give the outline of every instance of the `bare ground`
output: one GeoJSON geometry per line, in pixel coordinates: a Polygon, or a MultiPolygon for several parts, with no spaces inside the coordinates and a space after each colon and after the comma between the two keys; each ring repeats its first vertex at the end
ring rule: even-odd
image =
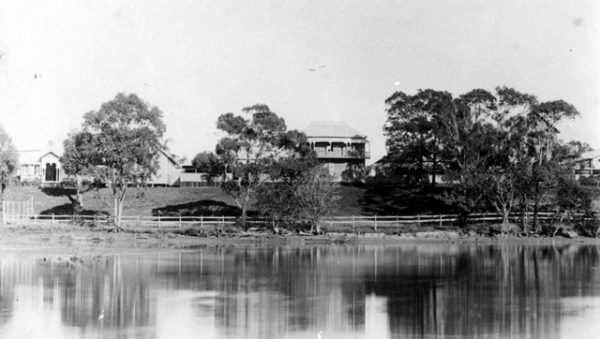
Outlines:
{"type": "Polygon", "coordinates": [[[429,243],[433,244],[464,243],[548,244],[568,244],[583,243],[600,245],[600,239],[584,238],[570,239],[559,237],[522,237],[503,235],[494,237],[476,236],[465,236],[455,232],[435,231],[396,235],[372,234],[365,235],[339,234],[320,235],[316,236],[296,234],[276,235],[266,232],[242,232],[230,233],[208,232],[191,236],[184,231],[132,230],[116,232],[114,228],[91,228],[71,225],[39,226],[8,225],[0,227],[0,254],[11,253],[37,255],[66,255],[73,256],[108,255],[118,253],[132,253],[190,249],[191,250],[211,246],[295,246],[345,244],[378,245],[392,246],[413,243],[429,243]]]}

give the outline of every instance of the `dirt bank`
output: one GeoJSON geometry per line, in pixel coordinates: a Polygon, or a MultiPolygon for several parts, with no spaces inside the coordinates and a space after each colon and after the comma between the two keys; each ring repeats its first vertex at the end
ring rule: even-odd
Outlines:
{"type": "Polygon", "coordinates": [[[453,231],[432,231],[398,235],[370,234],[361,235],[345,234],[333,234],[316,236],[295,234],[275,235],[264,232],[235,233],[223,234],[218,232],[190,235],[184,230],[169,231],[147,230],[132,230],[117,232],[111,228],[99,229],[68,225],[42,226],[13,226],[0,227],[0,253],[67,253],[77,255],[95,255],[176,249],[191,249],[208,246],[244,246],[287,245],[294,246],[340,244],[377,244],[388,245],[412,243],[496,243],[525,244],[550,244],[581,243],[600,244],[600,239],[583,238],[571,239],[556,237],[552,238],[536,237],[522,237],[503,235],[493,237],[473,236],[465,236],[453,231]]]}

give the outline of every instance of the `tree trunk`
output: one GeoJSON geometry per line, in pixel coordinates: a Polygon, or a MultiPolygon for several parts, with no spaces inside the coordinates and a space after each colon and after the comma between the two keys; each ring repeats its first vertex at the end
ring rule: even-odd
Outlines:
{"type": "Polygon", "coordinates": [[[539,202],[539,182],[536,176],[535,189],[534,203],[533,218],[533,228],[537,234],[538,231],[539,232],[538,218],[539,202]]]}
{"type": "Polygon", "coordinates": [[[431,187],[434,188],[435,188],[436,182],[436,178],[437,160],[437,155],[434,151],[433,155],[432,172],[432,176],[431,187]]]}
{"type": "Polygon", "coordinates": [[[117,223],[118,228],[120,228],[122,219],[122,214],[124,202],[124,196],[122,196],[119,200],[118,210],[118,214],[117,223]]]}
{"type": "Polygon", "coordinates": [[[78,174],[76,177],[77,182],[76,183],[76,199],[75,199],[73,208],[75,215],[79,215],[81,212],[83,208],[83,199],[81,189],[81,178],[78,174]]]}
{"type": "Polygon", "coordinates": [[[2,184],[0,186],[0,216],[2,219],[2,224],[5,224],[4,211],[4,195],[6,187],[6,185],[3,181],[2,184]]]}
{"type": "Polygon", "coordinates": [[[247,188],[246,192],[242,205],[242,211],[241,222],[243,230],[246,231],[248,230],[247,219],[247,207],[249,202],[250,194],[249,190],[247,188]]]}
{"type": "Polygon", "coordinates": [[[510,212],[507,208],[503,206],[501,212],[503,220],[502,221],[502,227],[504,228],[509,222],[509,216],[510,212]]]}
{"type": "Polygon", "coordinates": [[[118,204],[119,204],[118,200],[118,196],[115,194],[113,198],[113,207],[114,223],[118,230],[119,225],[118,210],[118,204]]]}
{"type": "Polygon", "coordinates": [[[522,222],[522,229],[524,234],[527,234],[528,232],[527,217],[527,213],[528,207],[527,209],[528,204],[527,203],[527,199],[526,195],[523,195],[522,198],[522,218],[521,216],[522,222]]]}

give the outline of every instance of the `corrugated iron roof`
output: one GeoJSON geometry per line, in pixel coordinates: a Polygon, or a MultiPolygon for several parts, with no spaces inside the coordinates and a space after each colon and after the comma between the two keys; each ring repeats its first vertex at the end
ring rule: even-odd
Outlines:
{"type": "Polygon", "coordinates": [[[19,164],[24,165],[35,164],[39,164],[41,156],[44,154],[41,150],[19,150],[18,152],[19,160],[19,164]]]}
{"type": "Polygon", "coordinates": [[[346,122],[340,121],[313,121],[307,127],[302,130],[308,137],[345,137],[350,138],[355,137],[362,138],[366,138],[366,135],[359,132],[355,129],[349,126],[346,122]]]}
{"type": "Polygon", "coordinates": [[[600,151],[592,150],[594,151],[583,152],[579,158],[581,160],[596,158],[596,157],[600,156],[600,151]]]}

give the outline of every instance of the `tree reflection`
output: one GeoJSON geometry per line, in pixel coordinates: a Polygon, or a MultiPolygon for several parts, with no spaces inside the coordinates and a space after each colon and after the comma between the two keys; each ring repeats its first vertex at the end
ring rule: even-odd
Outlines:
{"type": "Polygon", "coordinates": [[[80,328],[92,333],[134,333],[160,330],[154,326],[178,326],[174,323],[158,322],[160,315],[191,313],[198,323],[212,327],[223,336],[261,338],[284,337],[290,333],[315,334],[321,331],[331,334],[371,337],[373,329],[379,328],[392,337],[460,336],[469,337],[508,337],[513,336],[556,337],[565,311],[561,309],[560,298],[600,295],[600,277],[597,269],[600,259],[598,247],[581,245],[542,246],[538,245],[413,244],[398,246],[355,246],[351,245],[303,246],[226,246],[201,248],[194,251],[157,252],[137,255],[112,255],[87,258],[80,262],[69,259],[0,259],[0,328],[11,321],[19,288],[42,289],[41,303],[46,311],[56,309],[64,326],[80,328]],[[183,301],[170,306],[163,301],[174,295],[181,295],[183,301]]]}

